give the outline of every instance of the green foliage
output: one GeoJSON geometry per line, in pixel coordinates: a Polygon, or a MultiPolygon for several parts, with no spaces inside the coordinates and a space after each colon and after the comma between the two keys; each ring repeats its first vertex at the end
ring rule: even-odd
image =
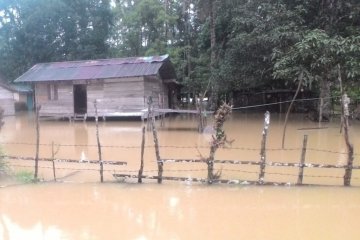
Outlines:
{"type": "Polygon", "coordinates": [[[110,32],[110,26],[112,19],[109,0],[97,1],[99,0],[18,0],[14,1],[4,1],[0,2],[3,15],[0,20],[0,40],[2,40],[0,47],[0,71],[9,79],[14,79],[35,64],[41,62],[84,59],[102,58],[107,56],[108,46],[107,40],[110,32]]]}
{"type": "Polygon", "coordinates": [[[30,171],[18,171],[20,172],[16,172],[15,175],[14,174],[16,180],[22,183],[30,183],[34,182],[34,174],[30,171]]]}
{"type": "Polygon", "coordinates": [[[319,80],[326,79],[334,84],[337,75],[336,66],[340,63],[345,87],[349,89],[359,86],[360,64],[360,2],[356,0],[222,0],[119,0],[115,1],[105,0],[0,0],[0,71],[9,79],[13,79],[37,62],[117,57],[170,54],[177,72],[178,81],[182,82],[184,92],[199,93],[218,85],[221,96],[229,92],[256,89],[292,88],[301,71],[305,74],[305,85],[317,90],[319,80]],[[210,12],[214,12],[216,37],[215,48],[211,49],[211,29],[210,12]],[[211,62],[214,51],[217,58],[211,62]],[[210,80],[214,86],[208,86],[210,80]]]}
{"type": "Polygon", "coordinates": [[[359,76],[359,64],[360,48],[358,44],[359,38],[357,37],[352,37],[344,38],[340,36],[329,36],[324,30],[315,29],[314,30],[306,31],[301,41],[298,42],[285,52],[275,49],[273,55],[273,59],[275,60],[274,69],[274,78],[281,78],[289,80],[295,80],[299,76],[301,72],[305,73],[304,77],[306,85],[311,86],[314,81],[318,81],[322,79],[326,79],[334,82],[337,81],[338,76],[337,67],[338,65],[343,66],[343,71],[345,79],[350,80],[355,80],[359,76]]]}
{"type": "Polygon", "coordinates": [[[158,0],[143,0],[137,1],[121,0],[123,1],[118,1],[114,10],[115,19],[116,19],[112,44],[117,56],[133,56],[154,55],[165,54],[167,51],[168,42],[174,42],[176,33],[175,28],[176,21],[178,17],[175,13],[179,5],[176,1],[168,6],[164,6],[164,3],[158,0]]]}
{"type": "Polygon", "coordinates": [[[273,49],[277,47],[286,48],[298,40],[300,36],[302,19],[301,18],[301,9],[289,6],[281,1],[226,1],[222,3],[218,19],[218,23],[222,26],[218,40],[221,44],[222,49],[219,49],[221,59],[224,59],[219,64],[221,86],[227,86],[226,90],[232,89],[237,90],[252,88],[264,88],[269,87],[274,84],[271,79],[273,64],[271,56],[273,49]]]}

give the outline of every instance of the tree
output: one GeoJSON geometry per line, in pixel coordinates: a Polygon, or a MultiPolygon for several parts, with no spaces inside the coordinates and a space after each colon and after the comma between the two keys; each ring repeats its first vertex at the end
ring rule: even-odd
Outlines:
{"type": "Polygon", "coordinates": [[[300,39],[300,35],[303,30],[301,25],[302,21],[302,9],[287,5],[282,1],[275,0],[271,1],[264,0],[258,1],[233,0],[231,1],[224,1],[220,6],[218,20],[219,59],[223,59],[219,63],[219,76],[224,93],[225,92],[237,91],[249,89],[263,89],[282,86],[280,81],[273,81],[272,75],[273,65],[272,55],[274,48],[286,49],[300,39]]]}
{"type": "Polygon", "coordinates": [[[20,75],[33,65],[40,62],[100,58],[108,56],[108,45],[107,40],[109,36],[111,20],[110,4],[108,0],[38,0],[17,0],[15,1],[5,1],[2,3],[4,14],[1,20],[0,31],[0,37],[3,41],[0,47],[0,71],[4,73],[8,79],[13,79],[20,75]]]}
{"type": "Polygon", "coordinates": [[[274,78],[282,78],[290,80],[297,78],[300,74],[304,74],[305,86],[311,87],[316,84],[320,91],[319,122],[323,119],[329,119],[331,112],[331,96],[330,87],[336,85],[338,76],[337,67],[339,65],[344,66],[343,71],[345,77],[348,81],[352,79],[354,80],[359,76],[360,39],[358,36],[345,38],[338,36],[331,37],[323,30],[317,29],[306,31],[301,41],[292,46],[287,52],[278,58],[274,66],[274,78]]]}
{"type": "Polygon", "coordinates": [[[273,53],[274,65],[275,68],[274,77],[290,80],[298,77],[300,72],[305,72],[305,83],[308,87],[314,85],[319,91],[319,96],[321,100],[319,103],[319,121],[324,117],[328,119],[330,114],[331,85],[333,89],[337,82],[337,77],[336,65],[341,64],[343,73],[346,77],[345,84],[356,83],[355,76],[358,76],[358,65],[360,58],[357,45],[358,41],[360,18],[360,5],[357,1],[349,0],[342,1],[334,0],[324,0],[322,1],[307,1],[307,4],[302,5],[303,11],[303,32],[298,42],[286,49],[275,48],[273,53]]]}
{"type": "Polygon", "coordinates": [[[174,43],[173,39],[176,34],[175,26],[177,18],[175,12],[179,5],[177,2],[174,3],[167,0],[163,2],[159,0],[145,0],[133,1],[121,0],[123,1],[118,1],[114,10],[116,18],[113,41],[113,48],[117,56],[137,56],[161,54],[165,54],[167,51],[169,42],[174,43]]]}

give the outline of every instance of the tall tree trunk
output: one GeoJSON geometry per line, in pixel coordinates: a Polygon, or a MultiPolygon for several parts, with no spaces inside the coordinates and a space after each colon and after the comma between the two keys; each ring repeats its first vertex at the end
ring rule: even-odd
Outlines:
{"type": "Polygon", "coordinates": [[[210,30],[210,34],[211,52],[211,70],[213,70],[215,65],[216,57],[215,47],[216,41],[215,22],[215,5],[214,0],[209,0],[209,7],[210,11],[209,12],[210,30]]]}
{"type": "Polygon", "coordinates": [[[186,47],[185,54],[187,65],[187,76],[190,81],[191,73],[191,43],[190,24],[191,26],[190,19],[190,0],[184,0],[183,7],[183,12],[185,24],[185,31],[186,47]]]}
{"type": "Polygon", "coordinates": [[[331,99],[330,84],[328,80],[326,79],[321,79],[320,84],[320,95],[319,114],[319,122],[323,121],[327,121],[330,119],[331,111],[331,99]]]}
{"type": "Polygon", "coordinates": [[[215,48],[216,44],[216,40],[215,21],[215,0],[209,0],[209,12],[210,36],[211,52],[211,56],[210,61],[211,59],[210,65],[211,77],[210,75],[211,81],[211,87],[212,91],[211,102],[211,107],[212,109],[216,109],[216,104],[217,104],[219,88],[218,87],[217,81],[214,77],[214,72],[216,60],[216,52],[215,48]]]}
{"type": "Polygon", "coordinates": [[[166,19],[165,18],[164,35],[165,44],[167,45],[168,41],[168,15],[169,4],[169,0],[164,0],[164,7],[166,19]]]}

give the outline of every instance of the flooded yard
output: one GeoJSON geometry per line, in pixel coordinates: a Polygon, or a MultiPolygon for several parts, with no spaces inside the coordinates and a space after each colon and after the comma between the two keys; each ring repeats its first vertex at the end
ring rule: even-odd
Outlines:
{"type": "MultiPolygon", "coordinates": [[[[105,184],[100,184],[99,165],[83,163],[66,163],[56,162],[56,175],[63,183],[43,183],[0,188],[0,239],[195,239],[356,239],[360,232],[357,226],[360,219],[360,192],[358,188],[342,188],[344,169],[319,169],[305,168],[304,183],[325,185],[322,187],[265,187],[242,185],[208,185],[164,181],[161,186],[152,181],[140,185],[132,183],[116,183],[112,173],[137,174],[140,165],[141,121],[118,121],[99,122],[100,138],[104,160],[128,162],[126,166],[105,165],[105,184]]],[[[347,159],[345,141],[339,131],[339,122],[335,121],[321,125],[305,120],[303,116],[293,115],[288,125],[285,150],[281,150],[283,115],[272,115],[267,144],[267,161],[299,163],[304,133],[308,136],[307,163],[343,165],[347,159]]],[[[51,157],[51,144],[60,145],[56,158],[61,159],[68,158],[83,161],[98,159],[94,122],[41,121],[40,140],[40,157],[51,157]]],[[[210,127],[202,134],[197,133],[197,118],[184,115],[166,117],[164,127],[158,127],[161,158],[178,159],[199,159],[209,156],[210,127]]],[[[216,159],[229,160],[259,161],[263,115],[235,113],[224,125],[229,139],[234,141],[229,148],[217,150],[216,159]]],[[[24,114],[19,116],[5,118],[5,124],[0,134],[0,141],[6,155],[35,157],[35,127],[33,114],[24,114]]],[[[207,170],[205,163],[164,163],[164,176],[174,176],[206,178],[207,170]]],[[[221,170],[223,179],[258,180],[259,166],[215,164],[215,169],[221,170]]],[[[296,183],[298,168],[266,167],[265,181],[296,183]]],[[[157,175],[157,168],[152,133],[146,131],[145,165],[144,174],[157,175]]],[[[355,148],[354,165],[359,165],[360,123],[353,121],[351,128],[351,140],[355,148]]],[[[14,171],[33,171],[33,161],[9,160],[9,166],[14,171]]],[[[40,162],[39,177],[50,182],[53,178],[51,162],[40,162]]],[[[360,170],[353,170],[352,186],[360,186],[360,170]]]]}

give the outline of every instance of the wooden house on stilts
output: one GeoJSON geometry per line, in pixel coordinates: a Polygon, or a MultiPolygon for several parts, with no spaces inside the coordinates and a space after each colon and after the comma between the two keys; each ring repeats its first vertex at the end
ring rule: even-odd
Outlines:
{"type": "Polygon", "coordinates": [[[44,63],[37,64],[18,78],[14,82],[32,83],[34,88],[35,106],[41,106],[39,114],[42,117],[67,118],[71,119],[79,117],[94,117],[95,113],[94,102],[97,101],[98,115],[103,118],[111,117],[137,116],[142,117],[144,109],[147,109],[147,97],[152,96],[153,102],[155,107],[164,108],[171,108],[175,103],[173,97],[177,88],[176,76],[174,68],[168,56],[168,54],[163,56],[141,57],[79,61],[44,63]]]}

